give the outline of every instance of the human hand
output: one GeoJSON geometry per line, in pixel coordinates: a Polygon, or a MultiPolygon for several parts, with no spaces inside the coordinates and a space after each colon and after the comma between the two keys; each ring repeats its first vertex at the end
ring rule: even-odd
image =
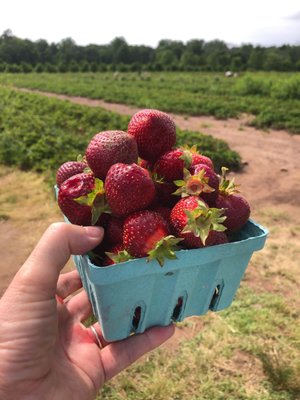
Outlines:
{"type": "MultiPolygon", "coordinates": [[[[159,346],[173,334],[174,326],[152,328],[141,334],[132,336],[123,341],[107,343],[102,339],[103,349],[99,348],[91,328],[87,328],[81,323],[93,313],[85,290],[70,296],[81,287],[81,281],[77,271],[59,275],[71,254],[83,254],[98,245],[103,237],[103,229],[99,227],[83,227],[62,223],[55,223],[48,228],[32,253],[16,275],[0,301],[0,396],[1,400],[34,399],[74,399],[94,399],[101,386],[108,380],[128,366],[145,353],[159,346]]],[[[101,339],[101,332],[98,322],[94,326],[101,339]]]]}

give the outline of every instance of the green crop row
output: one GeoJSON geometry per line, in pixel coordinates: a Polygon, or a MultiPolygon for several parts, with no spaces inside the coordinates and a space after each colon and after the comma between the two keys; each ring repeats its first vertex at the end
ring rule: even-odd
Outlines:
{"type": "Polygon", "coordinates": [[[212,115],[218,118],[225,119],[231,117],[236,118],[242,113],[247,113],[255,116],[252,121],[253,125],[262,128],[286,129],[293,133],[300,133],[300,73],[249,73],[228,79],[221,74],[211,73],[181,73],[177,72],[149,73],[115,73],[85,73],[51,74],[0,74],[0,83],[72,95],[103,99],[109,102],[117,102],[141,107],[155,108],[170,112],[191,115],[212,115]]]}
{"type": "MultiPolygon", "coordinates": [[[[35,94],[22,93],[11,89],[0,87],[0,163],[17,166],[22,169],[29,169],[46,172],[52,177],[58,166],[64,161],[76,159],[77,155],[84,152],[89,141],[95,133],[105,130],[126,130],[130,118],[98,108],[91,108],[87,106],[76,105],[69,102],[46,97],[35,94]]],[[[240,165],[240,158],[238,154],[230,149],[225,142],[199,133],[178,130],[178,144],[196,144],[201,151],[213,159],[217,168],[224,164],[232,169],[238,169],[240,165]]]]}

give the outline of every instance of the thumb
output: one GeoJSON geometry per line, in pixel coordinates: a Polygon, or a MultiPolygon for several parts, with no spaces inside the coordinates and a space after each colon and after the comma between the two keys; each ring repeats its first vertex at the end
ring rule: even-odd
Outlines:
{"type": "Polygon", "coordinates": [[[68,260],[71,254],[83,254],[88,251],[97,246],[103,238],[104,233],[103,228],[94,226],[84,227],[61,222],[50,225],[27,260],[16,275],[12,283],[14,285],[27,287],[27,290],[33,289],[36,296],[40,299],[46,299],[55,295],[56,291],[57,282],[60,272],[68,260]]]}

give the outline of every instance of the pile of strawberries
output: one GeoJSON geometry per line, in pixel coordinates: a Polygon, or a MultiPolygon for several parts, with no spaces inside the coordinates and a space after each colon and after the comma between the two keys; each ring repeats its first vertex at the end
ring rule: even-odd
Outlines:
{"type": "Polygon", "coordinates": [[[250,217],[250,208],[246,199],[239,194],[234,181],[226,178],[227,168],[223,167],[221,177],[214,169],[213,160],[199,153],[196,148],[176,147],[176,127],[169,115],[158,110],[146,109],[136,113],[130,120],[127,131],[106,131],[98,133],[91,139],[81,161],[69,161],[61,165],[57,172],[56,179],[59,190],[58,203],[61,210],[71,223],[86,226],[93,224],[103,226],[105,230],[104,241],[92,252],[98,265],[105,266],[135,258],[148,257],[148,259],[157,259],[162,267],[165,258],[176,259],[176,250],[198,248],[226,243],[230,240],[230,235],[243,227],[250,217]]]}

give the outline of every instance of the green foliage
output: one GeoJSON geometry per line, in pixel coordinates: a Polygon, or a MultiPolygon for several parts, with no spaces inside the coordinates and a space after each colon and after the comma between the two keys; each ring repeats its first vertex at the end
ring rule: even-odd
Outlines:
{"type": "Polygon", "coordinates": [[[236,47],[230,47],[224,42],[220,40],[205,41],[200,39],[192,39],[185,43],[181,41],[167,40],[160,40],[156,48],[143,45],[129,45],[123,37],[117,37],[108,44],[104,45],[90,44],[86,46],[78,46],[72,38],[64,38],[58,43],[49,43],[45,40],[32,41],[15,37],[10,30],[6,30],[0,37],[0,62],[12,64],[30,63],[34,68],[38,63],[55,65],[60,72],[77,72],[78,68],[74,64],[88,63],[92,72],[100,71],[99,64],[105,64],[107,71],[118,67],[122,71],[128,70],[133,71],[143,70],[146,65],[153,71],[225,71],[229,69],[236,71],[254,70],[277,71],[299,71],[300,55],[300,46],[294,46],[286,45],[278,47],[263,47],[246,44],[236,47]]]}
{"type": "MultiPolygon", "coordinates": [[[[300,133],[300,120],[299,116],[300,104],[300,73],[247,73],[227,79],[223,74],[212,73],[154,72],[145,71],[129,72],[116,71],[115,64],[109,64],[110,72],[95,73],[33,74],[0,74],[0,83],[8,84],[40,90],[93,98],[99,98],[109,102],[117,102],[136,106],[142,108],[153,108],[185,115],[211,115],[219,119],[236,118],[243,113],[255,115],[251,125],[263,128],[286,129],[293,133],[300,133]]],[[[122,69],[128,67],[123,64],[122,69]]]]}
{"type": "MultiPolygon", "coordinates": [[[[76,105],[69,102],[48,98],[34,94],[27,94],[0,87],[0,162],[9,165],[15,165],[22,169],[29,170],[43,171],[53,176],[59,165],[68,160],[76,160],[77,154],[83,154],[89,141],[98,131],[117,129],[126,130],[130,117],[125,117],[102,109],[76,105]]],[[[240,166],[238,154],[230,150],[226,143],[195,132],[182,132],[178,131],[178,143],[197,144],[203,153],[211,156],[217,166],[221,164],[236,170],[240,166]]]]}
{"type": "Polygon", "coordinates": [[[247,96],[269,96],[271,91],[271,81],[267,79],[265,78],[267,77],[258,77],[247,75],[242,79],[238,80],[237,84],[235,85],[236,93],[240,95],[247,96]]]}

